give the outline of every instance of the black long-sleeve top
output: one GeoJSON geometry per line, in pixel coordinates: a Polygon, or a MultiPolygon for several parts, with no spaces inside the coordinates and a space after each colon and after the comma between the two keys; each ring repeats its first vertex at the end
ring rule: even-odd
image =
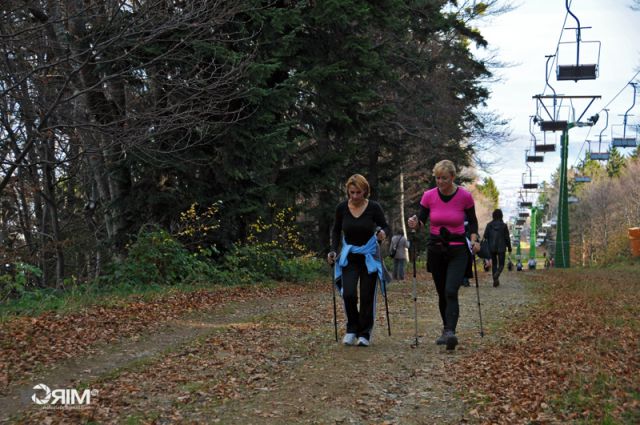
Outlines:
{"type": "Polygon", "coordinates": [[[351,245],[360,246],[365,245],[376,232],[376,228],[380,228],[387,234],[389,234],[389,228],[382,208],[379,203],[369,200],[367,206],[362,214],[357,218],[352,215],[348,206],[348,201],[344,201],[337,205],[334,224],[331,237],[331,251],[337,252],[338,247],[342,239],[343,233],[346,243],[351,245]]]}

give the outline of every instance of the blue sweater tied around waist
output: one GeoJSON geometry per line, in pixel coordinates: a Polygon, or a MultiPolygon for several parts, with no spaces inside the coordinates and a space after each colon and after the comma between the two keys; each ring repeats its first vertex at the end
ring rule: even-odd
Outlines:
{"type": "Polygon", "coordinates": [[[358,246],[347,244],[343,237],[342,244],[342,248],[338,260],[334,269],[334,282],[342,296],[342,286],[341,282],[342,274],[342,268],[348,264],[348,253],[361,254],[365,256],[365,262],[369,274],[377,272],[381,285],[383,293],[386,293],[386,283],[388,280],[388,274],[382,262],[380,250],[377,240],[376,235],[373,235],[364,246],[358,246]]]}

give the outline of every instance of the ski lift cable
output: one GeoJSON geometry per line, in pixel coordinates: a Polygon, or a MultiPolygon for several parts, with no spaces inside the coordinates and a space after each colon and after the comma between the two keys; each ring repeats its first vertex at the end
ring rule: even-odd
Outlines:
{"type": "MultiPolygon", "coordinates": [[[[634,81],[639,74],[640,76],[640,70],[633,75],[629,81],[624,84],[624,85],[612,99],[602,108],[598,111],[598,114],[602,112],[610,106],[621,94],[626,88],[626,87],[634,81]]],[[[589,139],[590,134],[593,128],[591,125],[588,130],[587,134],[585,138],[585,141],[589,139]]],[[[574,162],[574,166],[576,166],[580,156],[579,154],[576,158],[576,162],[574,162]]]]}
{"type": "Polygon", "coordinates": [[[579,151],[577,157],[576,155],[576,160],[573,166],[574,169],[577,168],[579,160],[584,149],[587,143],[588,137],[587,137],[583,143],[579,151]]]}
{"type": "Polygon", "coordinates": [[[640,75],[640,70],[638,70],[628,82],[626,82],[616,95],[598,112],[602,112],[605,108],[606,109],[616,100],[629,84],[630,84],[640,75]]]}

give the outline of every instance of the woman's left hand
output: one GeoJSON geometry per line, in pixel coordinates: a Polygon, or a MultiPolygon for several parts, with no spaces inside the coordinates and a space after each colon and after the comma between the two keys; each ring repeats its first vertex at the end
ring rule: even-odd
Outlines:
{"type": "Polygon", "coordinates": [[[474,241],[473,243],[472,241],[472,250],[474,254],[477,254],[480,250],[480,243],[478,241],[474,241]]]}
{"type": "Polygon", "coordinates": [[[377,240],[380,241],[380,242],[385,240],[386,236],[384,230],[379,230],[376,234],[377,240]]]}

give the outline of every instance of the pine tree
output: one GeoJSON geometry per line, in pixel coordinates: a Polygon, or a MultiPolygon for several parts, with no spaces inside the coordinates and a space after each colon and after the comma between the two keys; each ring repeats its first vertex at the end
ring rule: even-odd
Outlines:
{"type": "Polygon", "coordinates": [[[620,153],[620,151],[615,147],[610,148],[610,156],[606,166],[606,170],[609,177],[619,177],[624,167],[625,163],[624,157],[620,153]]]}
{"type": "Polygon", "coordinates": [[[499,191],[496,185],[494,180],[490,177],[485,177],[482,184],[478,185],[478,189],[485,195],[485,197],[491,201],[491,205],[493,209],[497,209],[499,205],[499,191]]]}

